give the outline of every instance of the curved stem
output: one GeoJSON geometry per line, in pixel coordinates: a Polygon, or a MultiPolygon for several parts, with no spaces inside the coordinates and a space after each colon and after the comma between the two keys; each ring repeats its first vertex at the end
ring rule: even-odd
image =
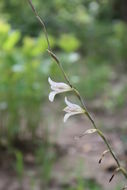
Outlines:
{"type": "Polygon", "coordinates": [[[127,171],[122,167],[121,166],[119,160],[113,151],[109,143],[101,130],[99,130],[95,123],[94,119],[92,117],[87,109],[87,108],[78,90],[74,87],[73,86],[70,81],[63,68],[59,60],[56,55],[52,52],[49,40],[47,31],[45,25],[43,21],[38,14],[34,6],[33,5],[31,0],[28,0],[28,2],[30,5],[36,17],[40,23],[44,30],[44,33],[47,41],[48,47],[48,52],[50,55],[55,61],[59,67],[64,77],[64,78],[68,84],[72,89],[75,95],[76,95],[80,102],[82,106],[85,111],[85,114],[88,118],[92,124],[95,129],[97,129],[97,132],[100,137],[101,137],[108,149],[116,163],[119,169],[123,175],[127,178],[127,171]]]}

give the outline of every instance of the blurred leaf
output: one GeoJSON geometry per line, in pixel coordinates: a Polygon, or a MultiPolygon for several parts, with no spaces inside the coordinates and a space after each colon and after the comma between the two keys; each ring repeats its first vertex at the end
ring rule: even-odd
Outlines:
{"type": "Polygon", "coordinates": [[[16,157],[16,161],[15,165],[16,171],[20,179],[23,175],[24,169],[24,165],[22,152],[21,152],[17,150],[15,152],[16,157]]]}
{"type": "Polygon", "coordinates": [[[4,41],[3,48],[6,52],[7,51],[11,50],[17,43],[19,41],[20,37],[20,32],[16,31],[10,34],[9,35],[5,42],[4,41]]]}
{"type": "Polygon", "coordinates": [[[72,34],[64,34],[62,35],[61,36],[59,40],[58,39],[58,44],[60,47],[61,48],[65,51],[68,52],[76,51],[80,46],[80,41],[72,34]]]}

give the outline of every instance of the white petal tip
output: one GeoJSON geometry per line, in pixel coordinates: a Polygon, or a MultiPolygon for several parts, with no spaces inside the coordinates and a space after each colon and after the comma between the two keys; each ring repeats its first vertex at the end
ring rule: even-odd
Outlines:
{"type": "Polygon", "coordinates": [[[67,97],[65,97],[65,101],[66,105],[70,106],[71,108],[72,103],[68,101],[67,97]]]}
{"type": "Polygon", "coordinates": [[[49,101],[52,102],[55,100],[49,97],[49,101]]]}
{"type": "Polygon", "coordinates": [[[54,92],[50,92],[49,97],[49,101],[52,102],[53,102],[56,94],[56,92],[52,91],[54,92]]]}
{"type": "Polygon", "coordinates": [[[66,113],[64,117],[64,124],[72,114],[70,113],[66,113]]]}
{"type": "Polygon", "coordinates": [[[65,124],[67,120],[66,115],[65,114],[63,121],[65,124]]]}
{"type": "Polygon", "coordinates": [[[66,120],[64,117],[63,122],[66,123],[67,119],[66,120]]]}
{"type": "Polygon", "coordinates": [[[67,104],[68,101],[66,95],[65,98],[65,103],[67,104]]]}
{"type": "Polygon", "coordinates": [[[52,81],[50,77],[48,77],[48,81],[50,85],[52,81]]]}

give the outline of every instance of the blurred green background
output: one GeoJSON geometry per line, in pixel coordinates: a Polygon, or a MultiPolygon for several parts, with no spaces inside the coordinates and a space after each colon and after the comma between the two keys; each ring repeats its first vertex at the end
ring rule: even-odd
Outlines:
{"type": "MultiPolygon", "coordinates": [[[[57,66],[49,56],[46,51],[47,45],[44,34],[29,5],[26,0],[19,1],[15,0],[1,0],[0,3],[0,148],[1,154],[0,159],[3,171],[11,171],[18,182],[19,187],[23,190],[36,189],[44,190],[51,189],[55,186],[51,173],[53,168],[59,157],[57,144],[53,143],[50,139],[50,126],[53,122],[57,125],[61,123],[53,118],[59,118],[58,113],[62,119],[61,112],[63,104],[59,95],[54,106],[48,103],[48,94],[50,90],[47,80],[48,76],[57,81],[64,81],[57,66]],[[24,180],[23,176],[27,173],[28,168],[34,168],[37,174],[37,179],[29,172],[30,183],[27,188],[24,184],[24,180]],[[35,184],[40,179],[39,185],[35,184]],[[55,112],[56,117],[51,114],[55,112]],[[50,112],[46,107],[50,108],[50,112]]],[[[90,108],[93,109],[95,114],[99,112],[103,113],[118,114],[124,109],[127,104],[127,34],[127,0],[44,0],[33,0],[34,5],[45,22],[49,35],[49,39],[53,50],[59,57],[71,81],[79,90],[90,108]]],[[[56,182],[56,189],[77,190],[92,189],[100,190],[99,184],[90,179],[83,180],[77,171],[76,185],[72,183],[58,187],[56,182]]],[[[0,190],[12,189],[0,186],[0,190]]],[[[123,141],[126,143],[126,136],[122,136],[123,141]]]]}

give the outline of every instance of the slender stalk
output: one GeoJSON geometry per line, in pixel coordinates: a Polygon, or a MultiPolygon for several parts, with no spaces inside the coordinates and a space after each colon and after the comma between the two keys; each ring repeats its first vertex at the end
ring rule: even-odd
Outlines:
{"type": "Polygon", "coordinates": [[[36,17],[40,23],[42,27],[42,28],[44,31],[44,32],[48,46],[48,49],[51,50],[50,44],[48,36],[47,30],[44,23],[42,19],[38,14],[34,6],[35,5],[33,5],[31,0],[28,0],[28,2],[30,5],[32,9],[32,10],[34,13],[36,17]]]}
{"type": "Polygon", "coordinates": [[[108,141],[101,130],[97,127],[94,120],[88,110],[79,92],[71,83],[69,79],[62,66],[62,65],[57,57],[53,52],[51,49],[50,43],[49,40],[47,31],[45,25],[43,21],[38,14],[34,6],[33,5],[31,0],[28,0],[28,2],[30,5],[36,17],[40,23],[44,30],[44,32],[47,42],[48,46],[48,50],[47,50],[50,55],[55,61],[59,67],[64,77],[64,78],[68,84],[72,89],[75,95],[76,95],[80,102],[82,106],[85,111],[85,114],[88,118],[95,129],[97,129],[97,132],[98,134],[104,142],[108,149],[111,154],[111,155],[116,163],[120,172],[125,176],[126,179],[127,177],[127,171],[122,167],[121,167],[119,159],[117,157],[112,149],[112,148],[109,143],[108,141]]]}
{"type": "Polygon", "coordinates": [[[110,145],[104,135],[99,129],[98,131],[97,131],[99,135],[103,140],[108,148],[112,156],[116,162],[119,168],[120,166],[120,164],[118,159],[112,149],[110,145]]]}

